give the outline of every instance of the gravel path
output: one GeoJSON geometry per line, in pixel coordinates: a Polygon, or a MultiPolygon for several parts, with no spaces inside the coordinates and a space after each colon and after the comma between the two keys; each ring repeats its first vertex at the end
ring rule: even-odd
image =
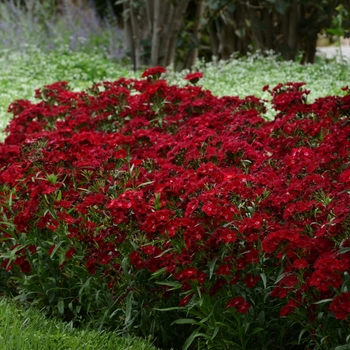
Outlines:
{"type": "Polygon", "coordinates": [[[341,48],[341,53],[344,59],[347,59],[350,64],[350,39],[342,39],[341,45],[340,47],[335,45],[329,46],[322,46],[317,48],[317,55],[326,55],[327,58],[340,57],[340,50],[341,48]]]}

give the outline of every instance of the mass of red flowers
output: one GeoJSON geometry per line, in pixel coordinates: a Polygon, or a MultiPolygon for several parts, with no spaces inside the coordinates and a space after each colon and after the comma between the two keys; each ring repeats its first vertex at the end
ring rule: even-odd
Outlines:
{"type": "MultiPolygon", "coordinates": [[[[98,268],[114,292],[116,277],[123,275],[122,260],[127,258],[135,272],[145,270],[154,273],[163,270],[159,278],[181,284],[180,291],[187,295],[180,305],[187,305],[192,295],[187,291],[206,293],[214,298],[221,293],[226,297],[225,306],[246,314],[254,305],[243,291],[265,286],[271,298],[283,300],[282,318],[302,307],[306,310],[322,299],[329,299],[327,310],[340,320],[349,320],[350,311],[347,273],[350,269],[350,96],[346,90],[342,96],[328,96],[307,104],[307,91],[302,83],[281,84],[271,90],[275,119],[271,121],[264,120],[265,102],[254,97],[217,97],[199,86],[187,85],[183,88],[168,85],[166,81],[157,79],[164,70],[156,67],[145,72],[142,79],[125,79],[97,84],[85,92],[72,92],[66,82],[59,82],[36,91],[37,103],[21,100],[15,101],[8,109],[14,116],[6,130],[8,136],[0,147],[0,198],[3,215],[14,228],[13,234],[8,234],[8,226],[2,224],[0,252],[15,252],[13,257],[3,254],[1,259],[2,267],[9,270],[16,264],[27,276],[34,272],[35,256],[41,248],[39,239],[29,246],[18,248],[16,237],[42,234],[48,236],[63,232],[68,244],[62,254],[61,269],[66,269],[78,253],[78,245],[84,246],[84,267],[93,275],[98,268]],[[263,271],[273,271],[267,279],[263,271]],[[241,290],[242,295],[234,295],[233,291],[241,290]]],[[[52,256],[58,248],[53,239],[47,255],[52,256]]],[[[202,75],[194,72],[187,80],[199,79],[202,75]]],[[[176,293],[164,285],[164,295],[176,293]]]]}

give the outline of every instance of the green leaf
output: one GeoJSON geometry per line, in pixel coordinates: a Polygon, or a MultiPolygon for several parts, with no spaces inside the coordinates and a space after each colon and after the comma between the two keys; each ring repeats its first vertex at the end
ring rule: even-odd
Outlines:
{"type": "Polygon", "coordinates": [[[261,273],[260,275],[264,286],[264,289],[268,288],[267,287],[267,279],[265,273],[261,273]]]}
{"type": "Polygon", "coordinates": [[[89,277],[81,287],[78,293],[79,300],[81,303],[83,293],[85,289],[85,294],[87,294],[87,296],[90,292],[90,288],[89,284],[90,286],[91,277],[89,277]]]}
{"type": "Polygon", "coordinates": [[[316,305],[319,304],[327,303],[328,302],[333,301],[333,298],[327,298],[329,299],[325,299],[312,303],[316,305]]]}
{"type": "Polygon", "coordinates": [[[348,248],[343,248],[339,249],[338,254],[344,254],[350,251],[350,247],[346,247],[348,248]]]}
{"type": "Polygon", "coordinates": [[[124,257],[122,261],[122,264],[121,264],[124,275],[126,278],[128,282],[130,282],[130,278],[129,271],[130,262],[128,257],[124,257]]]}
{"type": "Polygon", "coordinates": [[[64,302],[62,298],[60,299],[59,300],[57,304],[58,311],[60,315],[63,315],[64,313],[64,302]]]}
{"type": "Polygon", "coordinates": [[[59,201],[61,200],[62,196],[62,191],[60,190],[59,189],[56,200],[59,201]]]}
{"type": "Polygon", "coordinates": [[[9,197],[9,201],[8,204],[9,202],[9,207],[12,207],[13,199],[13,192],[11,192],[9,197]]]}
{"type": "Polygon", "coordinates": [[[215,258],[208,264],[209,272],[209,281],[212,278],[216,263],[218,259],[219,258],[215,258]]]}
{"type": "Polygon", "coordinates": [[[217,335],[219,330],[220,330],[220,326],[218,324],[215,329],[211,338],[212,341],[216,336],[217,335]]]}
{"type": "Polygon", "coordinates": [[[151,274],[151,278],[150,276],[149,280],[155,279],[160,276],[163,275],[166,270],[166,267],[162,268],[158,270],[151,274]]]}
{"type": "Polygon", "coordinates": [[[16,259],[16,253],[20,250],[26,247],[25,245],[19,245],[14,248],[14,249],[9,252],[5,252],[0,254],[0,257],[5,259],[9,259],[11,261],[16,259]]]}
{"type": "MultiPolygon", "coordinates": [[[[155,257],[155,258],[159,258],[163,256],[164,254],[168,253],[168,252],[173,250],[173,248],[170,248],[163,251],[163,252],[156,256],[155,257]]],[[[163,268],[165,273],[166,269],[166,268],[163,268]]]]}
{"type": "Polygon", "coordinates": [[[50,256],[52,258],[63,243],[63,241],[59,242],[59,243],[55,245],[55,247],[52,252],[50,256]]]}
{"type": "Polygon", "coordinates": [[[132,308],[133,296],[133,292],[131,291],[127,294],[126,301],[126,305],[125,320],[125,324],[128,324],[130,322],[131,318],[132,308]]]}
{"type": "Polygon", "coordinates": [[[350,344],[344,344],[346,345],[341,345],[336,347],[334,350],[350,350],[350,344]]]}
{"type": "Polygon", "coordinates": [[[344,36],[345,32],[343,28],[328,28],[327,31],[330,34],[337,36],[337,37],[344,36]]]}
{"type": "Polygon", "coordinates": [[[183,285],[179,282],[174,282],[168,281],[170,282],[155,282],[156,284],[163,285],[171,287],[170,291],[171,290],[173,290],[180,289],[182,286],[183,285]]]}
{"type": "Polygon", "coordinates": [[[145,182],[137,186],[137,188],[139,188],[145,186],[146,186],[153,183],[153,181],[147,181],[149,182],[145,182]]]}
{"type": "Polygon", "coordinates": [[[300,332],[298,339],[298,344],[300,344],[303,334],[307,332],[307,331],[308,330],[304,329],[300,332]]]}
{"type": "Polygon", "coordinates": [[[162,311],[166,312],[169,311],[182,310],[186,310],[186,307],[171,307],[167,308],[161,308],[163,309],[155,308],[154,310],[158,311],[162,311]]]}
{"type": "Polygon", "coordinates": [[[195,338],[199,337],[203,337],[209,339],[211,338],[206,334],[204,333],[200,333],[200,329],[202,328],[197,328],[187,339],[184,344],[182,350],[187,350],[190,346],[194,340],[195,338]]]}
{"type": "Polygon", "coordinates": [[[250,334],[249,332],[249,335],[253,335],[259,332],[264,331],[264,328],[258,327],[254,329],[253,330],[250,334]]]}
{"type": "Polygon", "coordinates": [[[187,318],[183,318],[185,319],[181,319],[175,320],[175,321],[171,323],[171,325],[176,324],[199,324],[195,319],[187,318]]]}

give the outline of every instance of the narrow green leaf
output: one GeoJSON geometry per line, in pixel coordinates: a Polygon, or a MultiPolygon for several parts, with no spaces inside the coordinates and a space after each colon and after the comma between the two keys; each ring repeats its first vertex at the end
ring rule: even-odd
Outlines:
{"type": "Polygon", "coordinates": [[[346,247],[348,248],[343,248],[339,249],[338,254],[342,254],[346,253],[350,251],[350,247],[346,247]]]}
{"type": "Polygon", "coordinates": [[[325,299],[312,303],[316,305],[319,304],[326,303],[334,300],[332,299],[334,298],[327,298],[329,299],[325,299]]]}
{"type": "Polygon", "coordinates": [[[175,321],[171,323],[171,325],[176,324],[198,324],[198,323],[195,319],[187,318],[183,318],[185,319],[181,319],[175,320],[175,321]]]}
{"type": "Polygon", "coordinates": [[[153,273],[152,274],[150,278],[150,280],[154,279],[162,275],[163,275],[166,270],[166,267],[162,268],[158,270],[153,273]]]}
{"type": "MultiPolygon", "coordinates": [[[[159,258],[163,256],[164,254],[168,253],[168,252],[173,250],[173,248],[168,248],[170,249],[167,249],[158,255],[154,257],[157,258],[159,258]]],[[[164,269],[165,272],[166,270],[166,268],[162,268],[164,269]]]]}
{"type": "Polygon", "coordinates": [[[268,288],[267,287],[267,279],[265,273],[261,273],[260,275],[264,286],[264,289],[268,288]]]}
{"type": "Polygon", "coordinates": [[[121,264],[124,275],[126,278],[128,282],[130,282],[130,278],[129,271],[130,262],[128,257],[124,257],[122,261],[122,264],[121,264]]]}
{"type": "Polygon", "coordinates": [[[52,258],[63,243],[63,241],[59,242],[59,243],[55,245],[55,247],[52,252],[50,256],[52,258]]]}
{"type": "Polygon", "coordinates": [[[13,199],[13,192],[11,192],[9,198],[9,207],[12,207],[13,199]]]}
{"type": "Polygon", "coordinates": [[[127,296],[126,299],[126,305],[125,320],[125,324],[128,324],[131,318],[132,309],[133,293],[134,292],[130,291],[127,296]]]}
{"type": "Polygon", "coordinates": [[[211,338],[212,341],[216,336],[217,335],[219,330],[220,330],[220,326],[217,325],[215,329],[211,338]]]}
{"type": "Polygon", "coordinates": [[[208,264],[209,272],[209,281],[212,278],[216,263],[218,259],[219,258],[215,258],[208,264]]]}
{"type": "Polygon", "coordinates": [[[251,333],[248,334],[253,335],[259,332],[264,331],[264,328],[258,327],[254,329],[253,330],[251,333]]]}
{"type": "Polygon", "coordinates": [[[182,286],[183,285],[179,282],[173,282],[170,281],[166,282],[154,282],[159,285],[164,285],[172,288],[168,289],[170,290],[176,290],[181,288],[182,286]]]}
{"type": "Polygon", "coordinates": [[[59,300],[57,304],[59,314],[63,315],[64,313],[64,302],[62,298],[60,299],[59,300]]]}
{"type": "Polygon", "coordinates": [[[201,328],[197,328],[187,339],[184,344],[182,350],[187,350],[191,345],[195,338],[200,337],[202,337],[210,339],[210,337],[204,333],[201,333],[199,332],[201,328]]]}
{"type": "Polygon", "coordinates": [[[90,289],[89,286],[90,285],[91,277],[89,277],[81,287],[78,293],[79,298],[80,302],[84,291],[85,289],[85,294],[89,294],[90,289]]]}
{"type": "Polygon", "coordinates": [[[185,307],[170,307],[168,308],[161,308],[163,309],[156,308],[153,310],[160,311],[165,311],[163,312],[170,311],[180,310],[184,310],[187,308],[185,307]]]}
{"type": "Polygon", "coordinates": [[[303,334],[306,332],[306,329],[303,329],[300,333],[298,339],[298,344],[300,344],[303,334]]]}
{"type": "Polygon", "coordinates": [[[334,350],[350,350],[350,344],[344,344],[346,345],[341,345],[336,347],[334,350]]]}
{"type": "Polygon", "coordinates": [[[153,181],[147,181],[149,182],[145,182],[137,186],[137,188],[139,188],[145,186],[146,186],[153,183],[153,181]]]}

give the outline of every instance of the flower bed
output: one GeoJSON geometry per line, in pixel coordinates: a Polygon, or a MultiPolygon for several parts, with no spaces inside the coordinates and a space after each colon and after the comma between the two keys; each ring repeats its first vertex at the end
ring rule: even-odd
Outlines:
{"type": "Polygon", "coordinates": [[[152,334],[163,347],[175,346],[238,349],[274,349],[287,348],[299,342],[300,348],[331,349],[347,341],[350,306],[349,280],[350,254],[349,224],[350,198],[349,138],[350,95],[345,87],[343,96],[327,96],[308,105],[303,83],[280,84],[271,90],[275,119],[269,122],[264,119],[265,102],[253,96],[242,99],[227,96],[219,98],[194,84],[203,76],[199,73],[187,75],[188,85],[182,88],[168,85],[161,77],[163,69],[153,68],[145,71],[141,80],[125,79],[97,84],[85,92],[70,92],[67,82],[59,82],[36,91],[37,104],[19,99],[8,108],[15,115],[7,129],[9,134],[0,148],[0,188],[2,217],[1,267],[11,276],[16,276],[18,298],[35,302],[53,312],[75,320],[89,316],[96,318],[101,326],[108,326],[143,335],[152,334]]]}

